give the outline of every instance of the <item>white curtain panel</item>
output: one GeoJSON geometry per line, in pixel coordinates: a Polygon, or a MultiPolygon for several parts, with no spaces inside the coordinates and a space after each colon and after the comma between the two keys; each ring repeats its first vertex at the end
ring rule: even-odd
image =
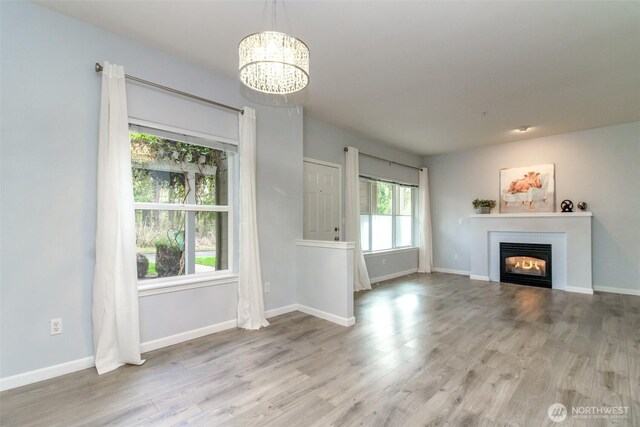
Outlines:
{"type": "Polygon", "coordinates": [[[418,223],[420,240],[419,253],[419,259],[418,272],[423,273],[431,273],[433,264],[432,241],[431,215],[427,168],[422,168],[419,173],[419,204],[418,223]]]}
{"type": "Polygon", "coordinates": [[[255,110],[245,107],[244,114],[239,115],[239,221],[239,269],[238,292],[238,327],[246,329],[257,329],[270,325],[265,317],[257,224],[256,199],[256,119],[255,110]]]}
{"type": "Polygon", "coordinates": [[[136,264],[135,233],[129,135],[124,72],[123,67],[105,62],[102,74],[102,88],[98,143],[96,257],[93,287],[93,336],[96,368],[99,374],[109,372],[126,363],[139,365],[144,362],[140,356],[139,312],[136,264]]]}
{"type": "Polygon", "coordinates": [[[359,176],[359,157],[358,150],[352,147],[348,147],[346,154],[346,207],[345,230],[346,240],[355,242],[354,257],[354,290],[357,291],[371,289],[371,285],[361,245],[360,230],[360,200],[359,185],[360,181],[359,176]]]}

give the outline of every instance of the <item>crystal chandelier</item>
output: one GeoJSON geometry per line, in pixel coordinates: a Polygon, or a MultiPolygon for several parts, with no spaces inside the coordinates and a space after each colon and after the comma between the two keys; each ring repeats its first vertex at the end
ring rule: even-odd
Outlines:
{"type": "MultiPolygon", "coordinates": [[[[266,31],[249,35],[242,40],[239,45],[239,75],[242,82],[251,89],[270,94],[287,94],[299,91],[306,87],[309,81],[309,50],[305,43],[294,37],[277,31],[266,31]]],[[[274,28],[275,26],[275,0],[274,2],[274,28]]]]}

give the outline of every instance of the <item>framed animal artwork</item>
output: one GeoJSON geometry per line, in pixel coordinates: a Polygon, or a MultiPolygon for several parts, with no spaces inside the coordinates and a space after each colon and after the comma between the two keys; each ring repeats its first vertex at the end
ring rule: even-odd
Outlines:
{"type": "Polygon", "coordinates": [[[500,194],[499,213],[528,213],[555,212],[555,164],[542,164],[533,166],[521,167],[502,169],[500,172],[500,194]]]}

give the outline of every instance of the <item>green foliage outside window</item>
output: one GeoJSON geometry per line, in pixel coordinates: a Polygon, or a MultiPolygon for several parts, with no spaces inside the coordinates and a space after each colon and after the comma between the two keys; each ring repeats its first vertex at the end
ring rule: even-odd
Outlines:
{"type": "Polygon", "coordinates": [[[142,133],[130,132],[132,162],[137,163],[162,162],[172,162],[176,164],[189,164],[198,165],[202,167],[209,166],[217,166],[225,156],[224,152],[210,148],[162,138],[142,133]]]}
{"type": "Polygon", "coordinates": [[[378,182],[374,184],[375,186],[375,213],[382,215],[392,215],[392,198],[393,184],[378,182]]]}
{"type": "Polygon", "coordinates": [[[185,203],[187,196],[192,190],[189,185],[186,175],[187,170],[196,170],[196,199],[198,204],[215,204],[215,175],[207,174],[206,171],[223,164],[226,160],[226,154],[222,151],[172,140],[163,139],[152,135],[130,132],[134,198],[135,202],[185,203]],[[175,170],[167,171],[159,166],[170,166],[175,170]]]}
{"type": "MultiPolygon", "coordinates": [[[[226,173],[226,165],[227,157],[225,152],[211,148],[170,140],[147,134],[130,132],[133,194],[135,202],[179,204],[187,203],[188,196],[194,191],[196,204],[205,205],[216,205],[216,183],[219,178],[216,174],[226,173]],[[188,177],[189,172],[195,175],[195,188],[190,188],[188,177]]],[[[158,244],[162,245],[162,240],[166,240],[168,231],[177,230],[184,233],[185,213],[180,211],[136,210],[135,215],[138,252],[149,253],[158,244]]],[[[197,246],[204,249],[215,249],[216,223],[216,215],[198,214],[195,219],[198,239],[197,246]]]]}

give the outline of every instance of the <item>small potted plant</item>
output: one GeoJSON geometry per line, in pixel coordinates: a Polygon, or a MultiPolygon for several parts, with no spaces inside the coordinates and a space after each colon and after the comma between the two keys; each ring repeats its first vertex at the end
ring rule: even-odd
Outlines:
{"type": "Polygon", "coordinates": [[[168,277],[180,275],[183,273],[183,263],[184,247],[175,239],[170,239],[166,237],[155,242],[156,252],[156,270],[159,277],[168,277]]]}
{"type": "Polygon", "coordinates": [[[479,214],[489,214],[492,208],[496,206],[496,200],[476,199],[472,202],[473,207],[476,209],[476,213],[479,214]]]}

